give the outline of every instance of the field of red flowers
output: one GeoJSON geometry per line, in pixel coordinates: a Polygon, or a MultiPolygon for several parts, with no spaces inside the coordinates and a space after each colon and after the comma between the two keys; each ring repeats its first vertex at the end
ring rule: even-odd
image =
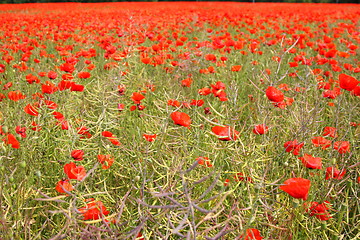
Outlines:
{"type": "Polygon", "coordinates": [[[360,63],[359,59],[360,27],[360,5],[237,3],[224,2],[176,3],[29,4],[0,6],[0,239],[285,239],[360,239],[360,145],[360,63]]]}

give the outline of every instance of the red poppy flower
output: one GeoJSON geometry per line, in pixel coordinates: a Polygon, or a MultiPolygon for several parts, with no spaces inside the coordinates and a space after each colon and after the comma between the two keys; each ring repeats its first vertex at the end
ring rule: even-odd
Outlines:
{"type": "Polygon", "coordinates": [[[172,99],[170,99],[169,101],[168,99],[167,105],[175,107],[180,107],[180,102],[176,100],[172,99]]]}
{"type": "Polygon", "coordinates": [[[97,155],[98,160],[102,165],[102,169],[109,169],[112,165],[114,162],[114,158],[111,157],[111,155],[104,155],[98,154],[100,155],[97,155]]]}
{"type": "Polygon", "coordinates": [[[212,132],[218,136],[220,137],[217,139],[224,141],[236,140],[239,134],[239,132],[229,126],[215,126],[212,128],[212,132]]]}
{"type": "Polygon", "coordinates": [[[236,65],[231,67],[231,71],[237,72],[241,70],[242,68],[242,66],[240,65],[236,65]]]}
{"type": "Polygon", "coordinates": [[[102,136],[106,137],[111,143],[117,146],[120,146],[121,144],[118,140],[116,136],[114,134],[109,131],[103,131],[102,134],[102,136]]]}
{"type": "Polygon", "coordinates": [[[189,115],[185,113],[181,112],[172,112],[170,116],[174,122],[174,124],[184,126],[189,128],[191,124],[191,119],[189,115]]]}
{"type": "Polygon", "coordinates": [[[247,228],[245,235],[241,235],[240,238],[242,240],[262,240],[263,238],[260,233],[259,230],[258,230],[254,228],[249,228],[248,230],[247,228]]]}
{"type": "Polygon", "coordinates": [[[198,90],[199,95],[209,95],[211,93],[211,89],[209,88],[203,88],[198,90]]]}
{"type": "Polygon", "coordinates": [[[70,80],[74,79],[74,76],[70,73],[66,73],[62,75],[62,79],[65,80],[70,80]]]}
{"type": "Polygon", "coordinates": [[[262,135],[267,133],[269,128],[264,124],[258,124],[260,125],[256,125],[252,131],[254,131],[252,132],[258,135],[262,135]]]}
{"type": "Polygon", "coordinates": [[[3,140],[4,143],[7,144],[11,145],[13,149],[14,148],[16,149],[20,148],[20,144],[16,138],[13,134],[8,133],[6,137],[3,140]]]}
{"type": "Polygon", "coordinates": [[[204,100],[201,99],[199,100],[192,99],[190,103],[191,106],[196,106],[200,107],[205,103],[204,100]]]}
{"type": "Polygon", "coordinates": [[[15,130],[17,134],[19,134],[22,138],[26,138],[26,127],[24,127],[16,126],[15,130]]]}
{"type": "Polygon", "coordinates": [[[57,111],[53,112],[52,114],[55,118],[55,119],[59,120],[63,120],[64,118],[63,114],[59,112],[55,112],[57,111]]]}
{"type": "Polygon", "coordinates": [[[353,77],[345,74],[340,74],[339,77],[340,88],[344,89],[348,91],[352,91],[360,82],[360,81],[359,81],[353,77]]]}
{"type": "Polygon", "coordinates": [[[55,102],[48,100],[44,100],[45,105],[50,109],[54,109],[53,110],[57,108],[58,106],[55,102]]]}
{"type": "Polygon", "coordinates": [[[79,78],[84,79],[90,78],[91,74],[88,72],[79,72],[78,75],[79,78]]]}
{"type": "Polygon", "coordinates": [[[211,167],[213,166],[210,159],[207,157],[198,157],[197,159],[196,157],[196,161],[199,162],[197,163],[206,167],[211,167]]]}
{"type": "Polygon", "coordinates": [[[71,156],[75,161],[79,161],[83,160],[84,151],[82,150],[74,150],[71,152],[71,156]]]}
{"type": "Polygon", "coordinates": [[[191,78],[186,78],[188,79],[185,79],[181,81],[181,85],[184,87],[190,87],[193,81],[191,78]]]}
{"type": "Polygon", "coordinates": [[[75,69],[74,64],[68,63],[62,63],[64,64],[60,65],[60,70],[63,71],[70,73],[73,73],[71,72],[75,71],[75,69]]]}
{"type": "Polygon", "coordinates": [[[102,134],[102,136],[107,137],[113,137],[113,133],[112,133],[109,131],[103,131],[102,134]]]}
{"type": "Polygon", "coordinates": [[[67,80],[63,80],[59,82],[58,85],[58,89],[61,91],[63,91],[67,89],[70,89],[74,83],[74,82],[67,80]]]}
{"type": "Polygon", "coordinates": [[[302,162],[305,167],[311,169],[321,169],[322,165],[322,159],[318,157],[313,157],[313,156],[308,154],[304,154],[304,156],[299,158],[302,162]]]}
{"type": "Polygon", "coordinates": [[[136,92],[135,92],[133,93],[132,94],[131,99],[133,100],[134,104],[139,104],[141,103],[141,99],[142,100],[146,97],[140,93],[136,92]]]}
{"type": "Polygon", "coordinates": [[[121,84],[122,85],[118,85],[117,88],[119,95],[125,95],[126,87],[125,85],[121,84]]]}
{"type": "Polygon", "coordinates": [[[155,140],[157,136],[156,134],[143,134],[144,139],[147,141],[151,142],[155,141],[155,140]]]}
{"type": "Polygon", "coordinates": [[[81,180],[86,176],[86,171],[84,167],[82,166],[75,166],[77,165],[73,162],[67,164],[65,164],[64,169],[65,174],[67,175],[69,179],[75,179],[80,181],[81,180]]]}
{"type": "Polygon", "coordinates": [[[270,101],[277,102],[282,102],[284,99],[284,95],[281,91],[276,88],[272,86],[269,86],[266,90],[266,95],[270,101]]]}
{"type": "Polygon", "coordinates": [[[6,99],[6,96],[2,93],[0,93],[0,102],[4,99],[6,99]]]}
{"type": "Polygon", "coordinates": [[[301,149],[304,145],[304,143],[298,143],[296,139],[295,140],[286,142],[285,144],[284,142],[284,147],[286,152],[291,152],[295,155],[299,155],[299,153],[301,149]]]}
{"type": "Polygon", "coordinates": [[[69,129],[69,125],[68,121],[67,121],[63,119],[64,120],[58,121],[59,122],[55,124],[58,126],[61,125],[62,130],[68,130],[69,129]]]}
{"type": "Polygon", "coordinates": [[[84,86],[80,84],[76,84],[75,82],[72,82],[72,84],[70,88],[70,91],[73,92],[73,91],[82,92],[84,91],[84,86]]]}
{"type": "MultiPolygon", "coordinates": [[[[324,201],[326,202],[319,204],[321,203],[315,202],[311,202],[309,207],[305,210],[308,212],[310,212],[310,216],[314,216],[320,220],[325,221],[330,219],[331,218],[332,218],[328,212],[329,209],[328,205],[330,204],[328,201],[324,201]]],[[[306,203],[305,207],[307,205],[306,203]]]]}
{"type": "Polygon", "coordinates": [[[289,178],[291,179],[287,179],[284,183],[284,185],[280,186],[280,189],[284,191],[294,198],[306,200],[308,196],[309,191],[311,184],[310,180],[302,178],[289,178]]]}
{"type": "Polygon", "coordinates": [[[346,172],[346,169],[342,169],[341,171],[334,167],[328,167],[326,170],[326,174],[325,179],[327,180],[331,178],[339,180],[343,178],[346,172]]]}
{"type": "Polygon", "coordinates": [[[43,128],[34,121],[32,121],[31,125],[34,127],[30,128],[34,131],[39,131],[43,128]]]}
{"type": "Polygon", "coordinates": [[[323,97],[331,99],[335,99],[337,96],[341,95],[341,93],[340,88],[334,87],[333,90],[327,90],[323,92],[323,97]]]}
{"type": "Polygon", "coordinates": [[[314,146],[318,147],[322,147],[322,149],[325,149],[331,146],[331,141],[320,136],[316,137],[315,136],[312,140],[312,144],[313,142],[314,146]]]}
{"type": "Polygon", "coordinates": [[[57,73],[53,71],[49,71],[48,74],[48,78],[51,79],[56,79],[57,77],[57,73]]]}
{"type": "Polygon", "coordinates": [[[243,174],[245,173],[239,172],[235,174],[234,177],[235,181],[239,182],[240,181],[246,181],[252,183],[253,181],[251,177],[247,177],[243,174]]]}
{"type": "Polygon", "coordinates": [[[62,193],[66,193],[65,190],[69,192],[73,190],[74,189],[72,185],[71,184],[68,179],[62,179],[64,180],[60,180],[57,184],[55,188],[57,192],[62,193]]]}
{"type": "Polygon", "coordinates": [[[334,143],[334,149],[336,149],[340,154],[344,154],[345,153],[350,152],[350,143],[347,141],[338,141],[334,143]]]}
{"type": "Polygon", "coordinates": [[[77,128],[78,134],[82,135],[87,138],[91,138],[92,135],[88,132],[88,128],[84,126],[77,128]]]}
{"type": "Polygon", "coordinates": [[[52,94],[58,90],[58,87],[57,89],[56,85],[49,81],[45,81],[47,82],[44,84],[42,84],[42,93],[51,94],[52,94]]]}
{"type": "Polygon", "coordinates": [[[333,138],[336,138],[338,136],[336,132],[338,130],[334,127],[330,127],[328,126],[324,128],[323,131],[323,136],[329,136],[333,138]]]}
{"type": "Polygon", "coordinates": [[[3,90],[8,90],[11,86],[12,88],[13,83],[11,82],[9,82],[5,84],[4,83],[3,90]]]}
{"type": "Polygon", "coordinates": [[[101,201],[94,201],[94,199],[90,199],[90,202],[87,203],[85,207],[79,208],[78,210],[83,216],[83,220],[94,220],[101,219],[103,215],[108,215],[109,213],[104,205],[101,201]]]}
{"type": "Polygon", "coordinates": [[[8,98],[13,101],[18,101],[22,99],[25,99],[26,96],[21,93],[22,92],[18,90],[16,91],[12,91],[8,92],[8,98]]]}
{"type": "Polygon", "coordinates": [[[38,107],[36,105],[38,104],[27,104],[24,109],[25,113],[26,113],[33,116],[38,116],[39,112],[38,114],[38,107]]]}

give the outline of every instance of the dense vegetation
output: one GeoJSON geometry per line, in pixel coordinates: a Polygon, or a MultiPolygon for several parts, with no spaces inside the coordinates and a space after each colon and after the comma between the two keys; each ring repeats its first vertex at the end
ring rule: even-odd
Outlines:
{"type": "Polygon", "coordinates": [[[85,239],[237,239],[308,239],[312,240],[359,239],[360,220],[360,93],[359,28],[360,6],[349,4],[215,3],[65,3],[0,5],[0,239],[85,239]]]}

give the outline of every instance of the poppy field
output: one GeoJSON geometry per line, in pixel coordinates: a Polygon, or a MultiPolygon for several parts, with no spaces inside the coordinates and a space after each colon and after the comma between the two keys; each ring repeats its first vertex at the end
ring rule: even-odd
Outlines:
{"type": "Polygon", "coordinates": [[[96,4],[64,3],[0,5],[0,220],[0,239],[281,239],[360,239],[360,233],[360,73],[360,5],[206,2],[157,3],[106,3],[96,4]]]}

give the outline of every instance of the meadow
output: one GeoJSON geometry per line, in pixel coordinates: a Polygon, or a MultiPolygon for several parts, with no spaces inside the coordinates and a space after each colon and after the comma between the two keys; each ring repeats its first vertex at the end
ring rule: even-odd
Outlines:
{"type": "Polygon", "coordinates": [[[211,2],[207,3],[160,3],[40,4],[0,5],[0,239],[138,239],[312,239],[360,239],[360,234],[360,145],[360,63],[359,59],[360,27],[360,5],[211,2]]]}

